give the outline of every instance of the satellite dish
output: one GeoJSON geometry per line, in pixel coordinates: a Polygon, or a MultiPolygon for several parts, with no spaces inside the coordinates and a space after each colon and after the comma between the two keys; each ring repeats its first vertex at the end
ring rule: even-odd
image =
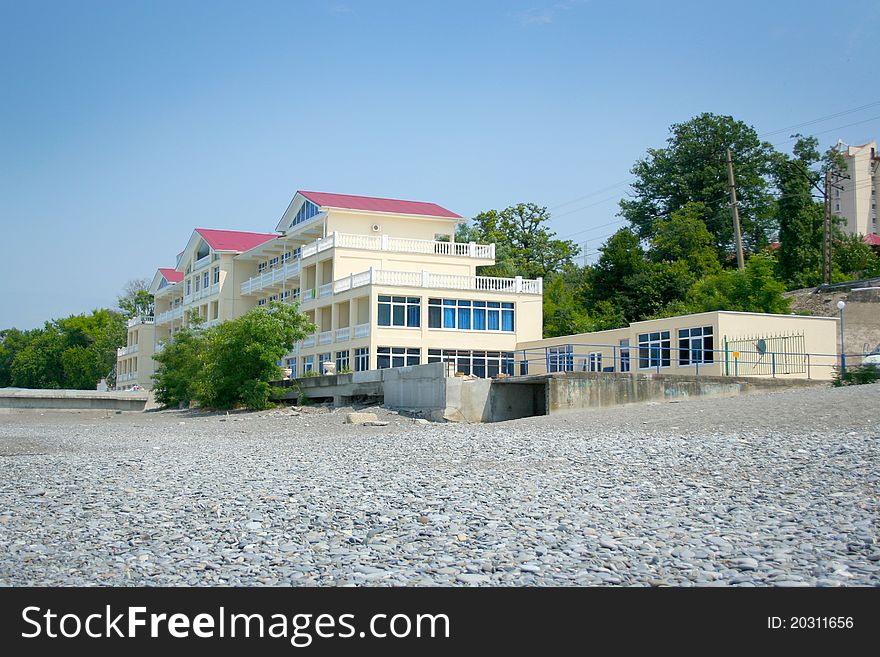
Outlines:
{"type": "Polygon", "coordinates": [[[767,345],[765,339],[758,339],[755,344],[757,352],[762,355],[766,354],[767,349],[767,345]]]}

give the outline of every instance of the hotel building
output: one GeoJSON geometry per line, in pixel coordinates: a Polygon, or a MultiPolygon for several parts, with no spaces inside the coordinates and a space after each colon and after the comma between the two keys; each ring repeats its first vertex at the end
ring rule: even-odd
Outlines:
{"type": "Polygon", "coordinates": [[[238,317],[254,307],[275,301],[297,303],[318,329],[315,334],[292,346],[284,361],[294,377],[323,370],[324,363],[333,363],[338,371],[359,371],[443,361],[454,363],[455,370],[482,377],[513,372],[516,344],[542,338],[542,280],[477,276],[476,267],[495,264],[495,244],[455,243],[455,227],[463,218],[438,204],[327,193],[300,191],[295,194],[273,233],[195,229],[173,269],[158,269],[149,291],[155,296],[155,317],[131,320],[127,347],[120,349],[117,364],[117,387],[150,387],[154,367],[151,356],[175,333],[197,317],[207,326],[238,317]]]}

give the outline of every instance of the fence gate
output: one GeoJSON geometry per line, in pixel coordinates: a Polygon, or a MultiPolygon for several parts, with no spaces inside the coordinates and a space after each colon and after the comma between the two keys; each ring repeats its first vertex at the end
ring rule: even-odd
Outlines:
{"type": "Polygon", "coordinates": [[[725,370],[727,375],[747,376],[752,375],[765,375],[802,374],[807,373],[808,367],[804,333],[787,335],[767,335],[747,337],[725,338],[725,370]]]}

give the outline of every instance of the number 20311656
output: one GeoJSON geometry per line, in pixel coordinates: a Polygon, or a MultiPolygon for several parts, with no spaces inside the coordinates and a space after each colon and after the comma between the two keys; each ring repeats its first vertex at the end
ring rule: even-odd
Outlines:
{"type": "Polygon", "coordinates": [[[828,617],[794,616],[786,618],[773,616],[767,617],[767,629],[851,629],[854,625],[853,617],[828,617]]]}

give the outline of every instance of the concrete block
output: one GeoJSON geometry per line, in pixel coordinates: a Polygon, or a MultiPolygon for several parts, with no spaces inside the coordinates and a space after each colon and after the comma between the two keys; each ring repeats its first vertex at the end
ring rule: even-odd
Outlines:
{"type": "Polygon", "coordinates": [[[370,422],[375,422],[379,419],[375,413],[364,413],[354,412],[346,414],[345,424],[364,424],[370,422]]]}

